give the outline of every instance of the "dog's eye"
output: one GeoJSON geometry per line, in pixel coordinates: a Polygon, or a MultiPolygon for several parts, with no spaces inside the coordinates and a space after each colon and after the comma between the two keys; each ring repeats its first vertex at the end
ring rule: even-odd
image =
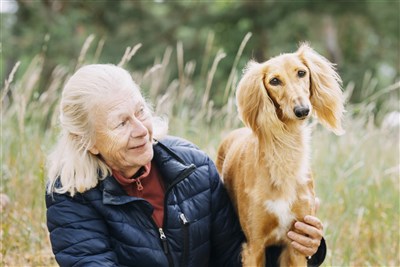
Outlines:
{"type": "Polygon", "coordinates": [[[281,84],[281,81],[277,78],[272,78],[269,82],[269,84],[273,86],[277,86],[281,84]]]}
{"type": "Polygon", "coordinates": [[[302,70],[299,70],[298,73],[299,78],[300,77],[304,77],[306,74],[306,72],[302,70]]]}

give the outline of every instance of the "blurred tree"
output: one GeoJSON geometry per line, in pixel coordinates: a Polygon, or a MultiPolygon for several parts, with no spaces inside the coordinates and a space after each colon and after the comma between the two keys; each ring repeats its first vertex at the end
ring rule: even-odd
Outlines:
{"type": "MultiPolygon", "coordinates": [[[[23,68],[35,54],[42,53],[46,55],[46,65],[44,79],[41,84],[46,85],[46,79],[56,65],[62,64],[74,69],[83,45],[89,35],[94,33],[95,37],[85,56],[85,62],[97,62],[118,63],[127,47],[142,43],[139,53],[127,66],[133,69],[142,70],[150,68],[156,58],[160,59],[167,47],[175,47],[178,41],[182,41],[184,54],[183,58],[184,62],[193,61],[197,63],[193,77],[197,88],[204,89],[206,74],[217,51],[222,48],[227,55],[219,64],[210,95],[221,105],[223,89],[226,84],[237,50],[246,33],[252,32],[252,36],[244,51],[237,67],[238,74],[250,58],[262,61],[280,53],[294,51],[300,41],[309,41],[315,49],[332,61],[337,63],[345,84],[353,80],[356,86],[352,101],[360,101],[363,96],[361,92],[365,73],[369,71],[379,80],[376,90],[392,83],[399,75],[399,48],[400,2],[395,0],[365,1],[338,1],[324,0],[274,1],[270,0],[258,1],[217,1],[213,3],[201,1],[149,1],[117,0],[109,1],[17,0],[19,7],[14,24],[6,29],[12,33],[10,40],[3,43],[4,54],[8,62],[5,70],[7,74],[15,62],[21,59],[23,68]]],[[[171,59],[177,60],[176,53],[171,59]]],[[[177,77],[177,73],[173,73],[172,77],[177,77]]]]}

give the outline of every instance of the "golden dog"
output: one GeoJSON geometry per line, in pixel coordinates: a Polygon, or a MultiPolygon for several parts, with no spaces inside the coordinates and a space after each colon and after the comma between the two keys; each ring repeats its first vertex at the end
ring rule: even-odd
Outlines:
{"type": "Polygon", "coordinates": [[[243,245],[242,258],[243,266],[264,266],[265,248],[276,243],[284,246],[280,259],[280,266],[307,266],[306,258],[294,249],[286,235],[296,221],[303,221],[304,215],[315,215],[315,197],[313,181],[310,169],[310,130],[306,119],[313,115],[318,118],[319,122],[338,135],[343,133],[341,122],[344,110],[341,80],[332,63],[317,53],[308,44],[302,44],[295,53],[283,54],[263,63],[249,62],[237,87],[236,97],[239,115],[246,127],[233,131],[224,139],[219,148],[216,164],[237,211],[247,242],[243,245]]]}

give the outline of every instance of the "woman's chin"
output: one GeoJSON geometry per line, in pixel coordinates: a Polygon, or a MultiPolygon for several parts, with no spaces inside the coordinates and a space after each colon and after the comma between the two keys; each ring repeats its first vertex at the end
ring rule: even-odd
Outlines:
{"type": "Polygon", "coordinates": [[[146,147],[144,147],[138,151],[136,151],[130,155],[130,160],[128,160],[134,164],[134,165],[138,165],[142,166],[145,165],[150,162],[153,158],[153,151],[151,146],[151,149],[146,149],[146,147]],[[141,153],[136,153],[139,152],[141,153]]]}

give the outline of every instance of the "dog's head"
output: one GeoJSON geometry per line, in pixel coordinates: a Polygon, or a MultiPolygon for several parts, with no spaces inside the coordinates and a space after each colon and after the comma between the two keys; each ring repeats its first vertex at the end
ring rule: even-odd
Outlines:
{"type": "Polygon", "coordinates": [[[341,88],[341,80],[332,63],[317,53],[305,43],[295,53],[279,55],[263,63],[249,62],[239,83],[236,94],[239,114],[244,123],[255,131],[263,127],[283,127],[283,125],[299,122],[314,114],[323,125],[337,134],[343,134],[341,123],[344,110],[343,96],[341,88]]]}

